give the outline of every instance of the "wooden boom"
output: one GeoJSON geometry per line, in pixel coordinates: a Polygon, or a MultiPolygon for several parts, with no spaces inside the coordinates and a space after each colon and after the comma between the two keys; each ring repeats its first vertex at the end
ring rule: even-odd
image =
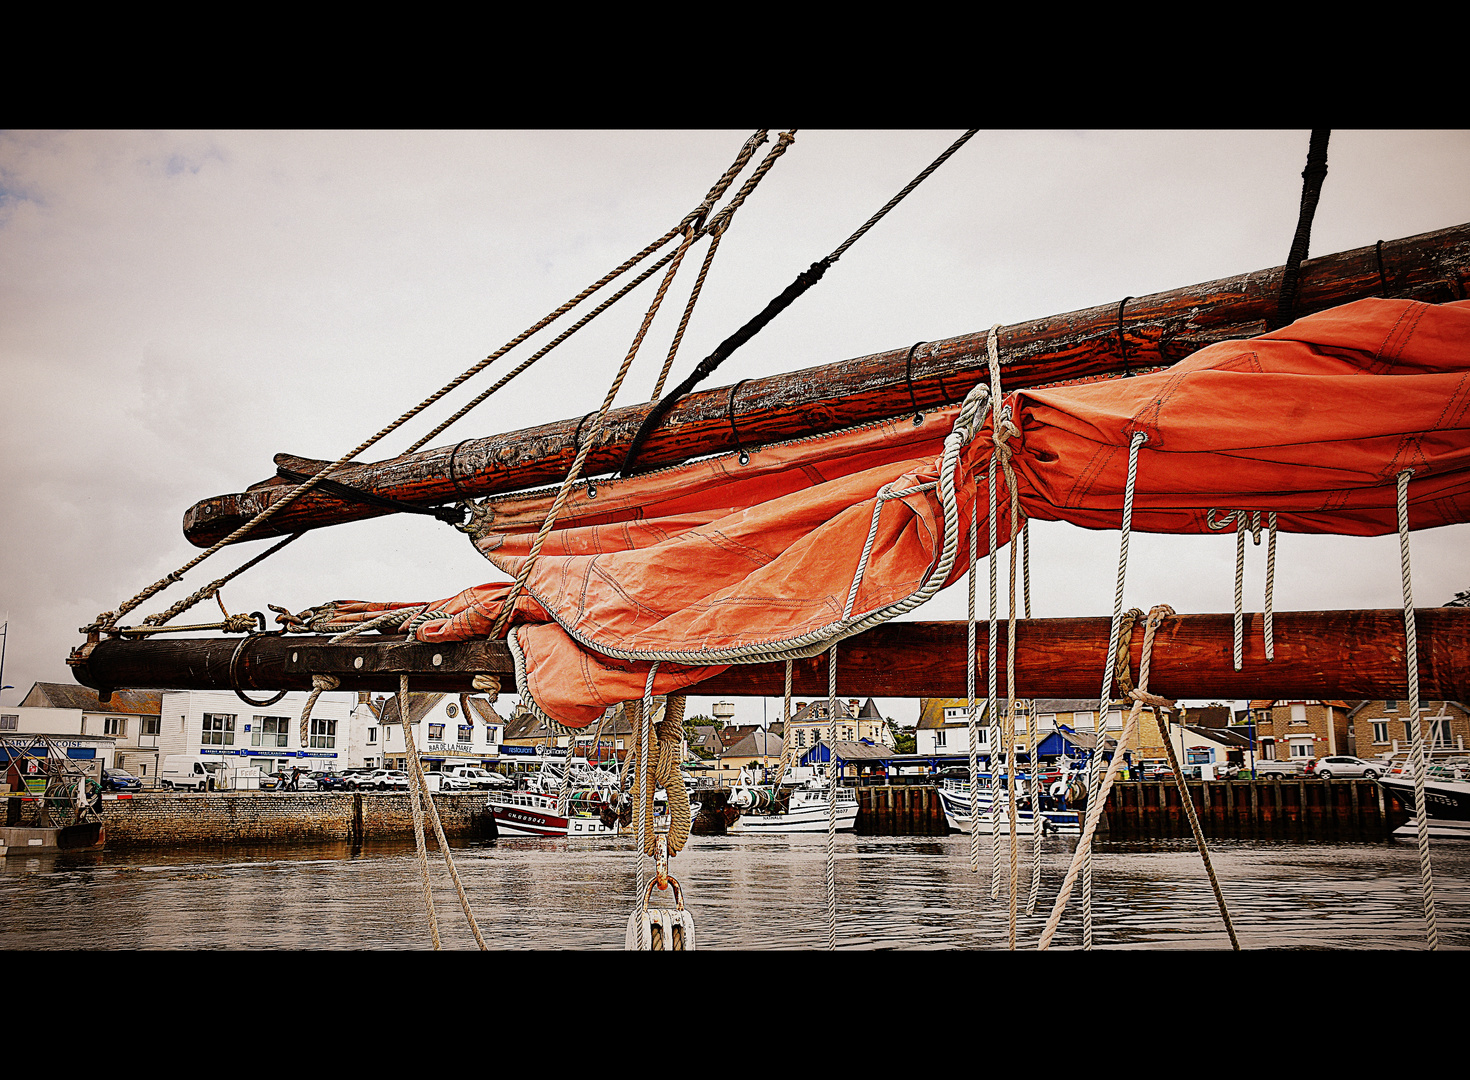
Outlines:
{"type": "MultiPolygon", "coordinates": [[[[264,634],[250,639],[106,640],[80,647],[69,661],[79,682],[104,692],[127,687],[166,687],[178,689],[310,690],[314,673],[336,675],[343,690],[397,691],[399,673],[410,675],[412,691],[471,692],[475,674],[497,674],[507,692],[515,690],[509,651],[503,640],[434,645],[376,636],[331,645],[325,637],[264,634]]],[[[1264,660],[1261,614],[1248,617],[1242,671],[1232,668],[1233,616],[1229,614],[1178,615],[1164,620],[1156,633],[1149,688],[1174,698],[1407,698],[1403,614],[1391,611],[1277,612],[1274,624],[1275,660],[1264,660]]],[[[963,697],[966,685],[966,625],[958,622],[893,622],[857,635],[839,646],[837,689],[842,696],[963,697]]],[[[1105,617],[1024,621],[1017,624],[1017,695],[1025,697],[1097,698],[1111,621],[1105,617]]],[[[1470,608],[1431,608],[1416,611],[1421,693],[1426,700],[1470,700],[1470,608]]],[[[685,691],[702,695],[769,696],[783,693],[784,664],[737,665],[685,691]]],[[[809,697],[827,694],[826,658],[821,656],[794,663],[793,691],[809,697]]],[[[1144,632],[1141,621],[1131,636],[1130,671],[1137,675],[1144,632]]],[[[1002,694],[1006,623],[998,631],[1002,694]]],[[[983,687],[986,626],[981,623],[979,643],[983,687]]]]}
{"type": "MultiPolygon", "coordinates": [[[[680,401],[642,447],[638,467],[671,465],[697,456],[824,432],[958,401],[986,372],[985,332],[877,354],[690,394],[680,401]]],[[[1275,313],[1283,267],[1274,268],[1010,326],[999,331],[1007,388],[1015,389],[1172,364],[1213,342],[1262,334],[1275,313]]],[[[332,479],[378,496],[427,506],[560,482],[575,457],[585,416],[380,461],[346,466],[332,479]]],[[[1304,262],[1295,314],[1305,315],[1369,296],[1405,297],[1432,303],[1463,298],[1470,271],[1470,224],[1304,262]]],[[[263,510],[295,486],[275,476],[241,493],[206,498],[184,513],[185,538],[199,547],[211,546],[263,510]]],[[[246,536],[246,540],[281,535],[394,512],[311,492],[246,536]]],[[[584,470],[589,477],[617,470],[651,405],[641,403],[612,411],[584,470]]],[[[280,454],[276,465],[297,473],[314,473],[327,463],[280,454]]]]}

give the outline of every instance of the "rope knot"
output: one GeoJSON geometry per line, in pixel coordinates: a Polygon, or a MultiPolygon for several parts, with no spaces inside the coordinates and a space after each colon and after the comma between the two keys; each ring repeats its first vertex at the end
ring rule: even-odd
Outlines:
{"type": "Polygon", "coordinates": [[[312,676],[313,688],[317,691],[331,691],[340,688],[340,678],[326,674],[315,674],[312,676]]]}
{"type": "Polygon", "coordinates": [[[472,680],[472,686],[474,690],[486,693],[491,704],[497,701],[501,688],[501,680],[493,674],[477,674],[472,680]]]}

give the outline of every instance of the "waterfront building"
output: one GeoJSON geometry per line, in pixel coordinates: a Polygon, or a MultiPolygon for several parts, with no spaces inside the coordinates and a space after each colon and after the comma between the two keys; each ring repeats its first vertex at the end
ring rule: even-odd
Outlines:
{"type": "MultiPolygon", "coordinates": [[[[414,693],[409,696],[408,721],[414,728],[414,741],[426,771],[437,771],[456,766],[496,767],[500,762],[502,741],[506,733],[506,724],[486,698],[461,694],[434,693],[414,693]]],[[[408,755],[397,695],[378,703],[383,758],[389,768],[407,769],[408,755]]]]}
{"type": "MultiPolygon", "coordinates": [[[[1411,718],[1406,700],[1357,701],[1348,712],[1349,733],[1353,748],[1349,752],[1360,759],[1406,752],[1412,744],[1411,718]]],[[[1453,701],[1420,701],[1426,745],[1435,752],[1464,750],[1470,743],[1470,704],[1453,701]]]]}
{"type": "Polygon", "coordinates": [[[115,690],[106,703],[100,701],[97,691],[74,684],[35,682],[18,707],[0,711],[0,734],[22,733],[85,736],[106,736],[112,740],[103,763],[104,767],[124,769],[148,783],[158,774],[163,690],[115,690]]]}
{"type": "Polygon", "coordinates": [[[1249,701],[1249,717],[1255,728],[1257,743],[1257,756],[1263,760],[1307,760],[1331,755],[1352,754],[1354,749],[1349,739],[1349,702],[1337,700],[1265,700],[1249,701]]]}
{"type": "MultiPolygon", "coordinates": [[[[1087,746],[1095,744],[1097,699],[1034,699],[1018,701],[1016,740],[1018,753],[1025,754],[1027,741],[1025,708],[1034,709],[1039,758],[1061,756],[1065,740],[1053,737],[1063,732],[1088,734],[1087,746]]],[[[965,698],[921,698],[919,718],[915,730],[917,754],[928,756],[965,756],[969,753],[968,706],[965,698]]],[[[1159,758],[1164,758],[1163,744],[1156,724],[1140,724],[1140,730],[1124,749],[1148,753],[1155,749],[1159,758]]],[[[990,752],[986,698],[981,697],[976,704],[980,755],[988,759],[990,752]]],[[[1124,717],[1120,709],[1114,708],[1105,715],[1104,732],[1113,732],[1112,741],[1122,730],[1124,717]]],[[[1010,704],[1006,698],[998,698],[997,713],[1003,717],[1010,704]]]]}
{"type": "MultiPolygon", "coordinates": [[[[860,706],[857,699],[837,700],[837,739],[856,742],[864,741],[893,750],[895,742],[887,721],[880,713],[872,697],[860,706]]],[[[820,742],[831,737],[831,721],[828,715],[828,700],[822,699],[810,703],[798,702],[791,718],[780,731],[782,737],[789,740],[798,752],[815,746],[820,742]]]]}

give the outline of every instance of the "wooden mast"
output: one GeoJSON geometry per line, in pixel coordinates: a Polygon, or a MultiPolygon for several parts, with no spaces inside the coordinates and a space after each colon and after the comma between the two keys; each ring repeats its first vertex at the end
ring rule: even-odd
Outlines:
{"type": "MultiPolygon", "coordinates": [[[[79,682],[104,692],[123,687],[162,686],[181,689],[310,690],[314,673],[336,676],[343,690],[397,691],[399,673],[412,674],[416,690],[471,693],[475,674],[498,674],[507,693],[515,690],[509,650],[502,640],[435,645],[373,635],[332,645],[326,637],[265,634],[250,638],[107,640],[82,646],[69,661],[79,682]]],[[[1373,611],[1277,612],[1274,625],[1275,660],[1265,661],[1260,613],[1248,617],[1242,671],[1232,668],[1233,615],[1227,614],[1178,615],[1165,620],[1157,631],[1149,688],[1171,698],[1401,698],[1405,696],[1404,627],[1402,610],[1373,611]]],[[[845,696],[920,697],[965,695],[966,625],[962,622],[892,622],[850,638],[839,647],[838,692],[845,696]]],[[[1026,697],[1097,697],[1111,621],[1105,617],[1023,621],[1017,625],[1017,694],[1026,697]]],[[[1421,692],[1426,699],[1470,700],[1470,609],[1445,607],[1416,611],[1421,692]]],[[[689,694],[778,696],[783,690],[784,664],[737,665],[686,690],[689,694]]],[[[828,691],[824,656],[794,663],[794,692],[815,697],[828,691]]],[[[1137,675],[1144,632],[1141,623],[1131,635],[1130,671],[1137,675]]],[[[979,639],[982,683],[986,632],[982,623],[979,639]]],[[[996,639],[1003,658],[1006,624],[1001,622],[996,639]]]]}
{"type": "MultiPolygon", "coordinates": [[[[882,353],[687,395],[652,434],[639,457],[640,467],[664,466],[709,453],[810,435],[958,401],[986,370],[984,332],[882,353]]],[[[1001,328],[1006,387],[1012,389],[1169,365],[1216,341],[1264,333],[1275,314],[1283,268],[1279,267],[1001,328]]],[[[582,421],[575,418],[486,438],[477,438],[380,462],[345,467],[333,478],[340,483],[403,502],[435,504],[560,482],[576,453],[582,421]]],[[[1470,224],[1312,260],[1302,265],[1296,313],[1300,316],[1370,296],[1389,296],[1436,302],[1463,298],[1470,271],[1470,224]]],[[[291,489],[287,482],[274,477],[243,492],[203,500],[185,512],[184,534],[201,548],[218,541],[291,489]]],[[[382,515],[390,510],[311,493],[246,537],[264,538],[382,515]]],[[[652,406],[644,403],[612,411],[584,472],[594,476],[620,469],[630,441],[652,406]]],[[[326,463],[281,454],[276,465],[300,473],[314,472],[326,463]]]]}

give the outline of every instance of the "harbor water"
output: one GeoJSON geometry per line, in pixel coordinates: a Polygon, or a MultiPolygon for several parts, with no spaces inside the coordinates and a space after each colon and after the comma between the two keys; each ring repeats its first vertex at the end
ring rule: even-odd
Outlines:
{"type": "MultiPolygon", "coordinates": [[[[96,950],[427,949],[431,941],[413,844],[378,842],[364,845],[75,852],[0,858],[0,950],[96,950]]],[[[1411,843],[1296,844],[1262,841],[1215,841],[1211,852],[1243,949],[1424,949],[1424,928],[1416,849],[1411,843]]],[[[979,873],[972,871],[967,837],[840,835],[836,844],[840,949],[1005,949],[1008,901],[990,899],[990,840],[984,839],[979,873]]],[[[630,841],[525,840],[466,843],[455,848],[456,863],[487,944],[505,950],[621,950],[637,873],[630,841]]],[[[820,949],[826,947],[825,834],[751,837],[695,837],[671,865],[694,915],[700,950],[820,949]]],[[[1099,949],[1228,950],[1230,946],[1205,872],[1191,840],[1103,844],[1094,857],[1094,945],[1099,949]]],[[[1440,947],[1470,948],[1470,844],[1447,842],[1432,845],[1440,947]]],[[[1046,837],[1036,913],[1025,916],[1025,888],[1030,882],[1030,839],[1021,838],[1019,948],[1034,948],[1071,857],[1076,838],[1046,837]]],[[[448,948],[475,948],[440,855],[430,848],[430,868],[443,945],[448,948]]],[[[1081,947],[1080,882],[1052,947],[1081,947]]]]}

